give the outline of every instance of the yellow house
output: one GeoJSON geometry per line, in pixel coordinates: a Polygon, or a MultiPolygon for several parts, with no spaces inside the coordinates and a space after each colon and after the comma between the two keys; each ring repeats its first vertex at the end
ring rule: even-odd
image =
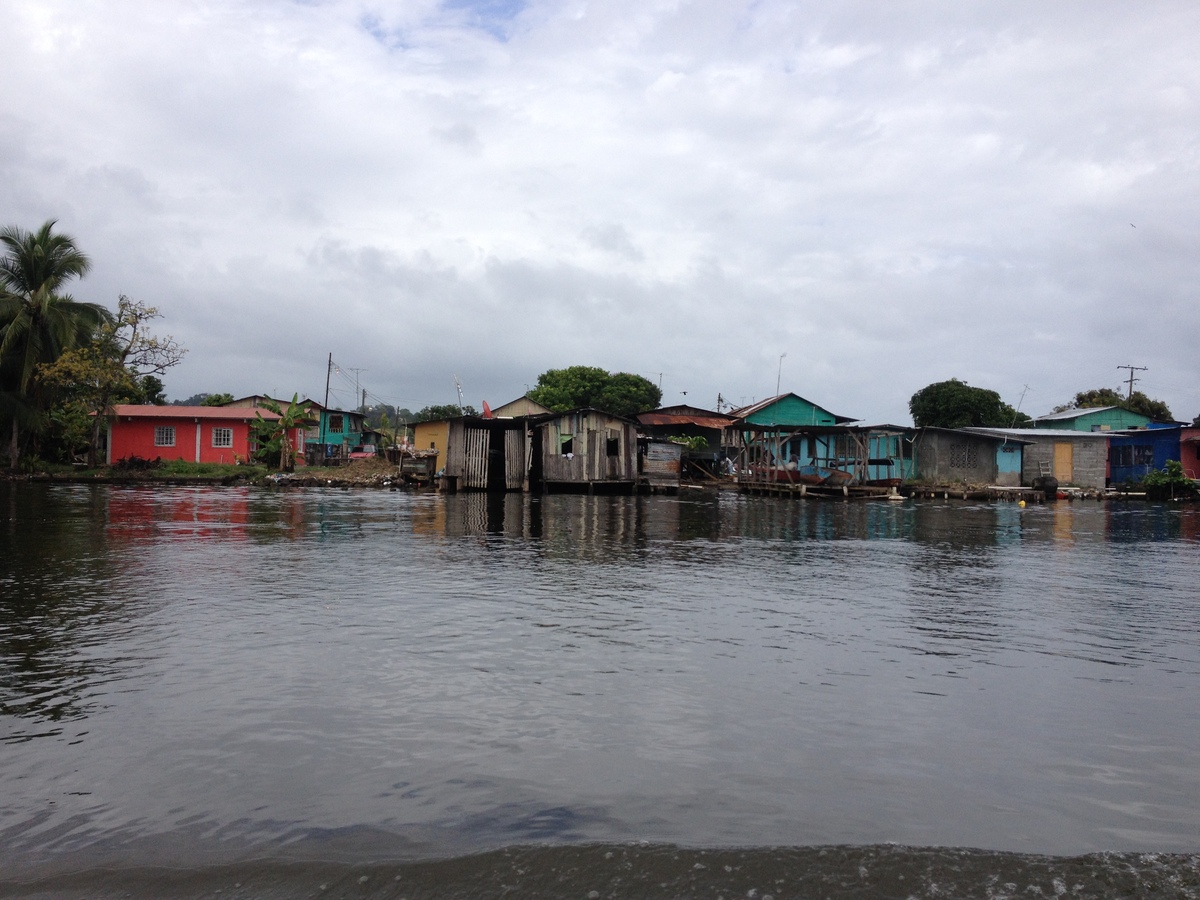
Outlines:
{"type": "Polygon", "coordinates": [[[440,462],[445,460],[447,454],[450,422],[444,419],[433,421],[418,423],[413,426],[413,450],[418,451],[424,451],[433,450],[437,451],[440,469],[440,462]]]}

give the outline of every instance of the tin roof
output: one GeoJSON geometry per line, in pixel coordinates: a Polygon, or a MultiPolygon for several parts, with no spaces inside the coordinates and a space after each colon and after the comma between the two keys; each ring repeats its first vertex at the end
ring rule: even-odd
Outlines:
{"type": "Polygon", "coordinates": [[[636,418],[641,425],[650,426],[662,426],[693,425],[705,428],[722,429],[731,426],[734,420],[730,417],[715,413],[701,411],[697,410],[697,414],[681,413],[666,413],[657,411],[639,414],[636,418]]]}
{"type": "Polygon", "coordinates": [[[960,430],[1022,440],[1033,443],[1045,438],[1055,438],[1059,439],[1076,438],[1088,439],[1105,438],[1118,432],[1080,431],[1071,429],[1019,428],[993,427],[984,427],[970,426],[960,430]]]}
{"type": "Polygon", "coordinates": [[[829,413],[838,425],[842,424],[857,421],[854,417],[841,416],[793,392],[786,392],[749,405],[731,411],[733,416],[739,419],[747,418],[755,413],[789,397],[793,397],[811,406],[829,413]]]}
{"type": "Polygon", "coordinates": [[[1075,408],[1036,417],[1035,421],[1073,420],[1082,416],[1121,408],[1114,406],[1106,406],[1104,407],[1075,408]]]}
{"type": "Polygon", "coordinates": [[[187,419],[229,419],[252,420],[261,415],[263,419],[279,419],[278,414],[258,408],[238,407],[223,407],[119,404],[112,407],[112,415],[128,418],[187,419]]]}

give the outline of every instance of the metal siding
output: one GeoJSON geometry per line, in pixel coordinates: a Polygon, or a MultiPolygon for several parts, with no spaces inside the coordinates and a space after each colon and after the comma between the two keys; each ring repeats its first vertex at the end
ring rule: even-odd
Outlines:
{"type": "Polygon", "coordinates": [[[642,474],[648,483],[656,485],[678,486],[680,478],[682,446],[678,444],[661,442],[649,442],[646,447],[646,453],[643,459],[642,474]]]}

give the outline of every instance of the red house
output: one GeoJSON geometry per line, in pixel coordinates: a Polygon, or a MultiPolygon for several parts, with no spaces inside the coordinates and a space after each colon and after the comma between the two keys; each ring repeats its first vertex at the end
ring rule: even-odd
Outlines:
{"type": "MultiPolygon", "coordinates": [[[[193,462],[233,464],[239,459],[248,459],[252,453],[251,423],[260,415],[265,419],[276,420],[279,416],[267,410],[247,408],[184,406],[116,405],[109,419],[106,461],[109,465],[118,460],[133,456],[149,459],[179,459],[193,462]]],[[[303,428],[297,428],[293,446],[303,447],[303,428]]]]}

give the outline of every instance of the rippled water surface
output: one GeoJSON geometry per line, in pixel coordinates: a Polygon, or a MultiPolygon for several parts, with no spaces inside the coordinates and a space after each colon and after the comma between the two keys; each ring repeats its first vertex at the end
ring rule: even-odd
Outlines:
{"type": "MultiPolygon", "coordinates": [[[[527,853],[527,879],[595,851],[601,867],[634,852],[666,894],[770,891],[769,848],[792,847],[791,864],[820,875],[823,847],[856,847],[850,881],[898,854],[913,886],[932,848],[980,848],[993,897],[1027,889],[1011,868],[1035,858],[1116,851],[1112,867],[1191,892],[1200,837],[1200,509],[1078,502],[1023,509],[1008,504],[791,502],[731,495],[670,498],[420,496],[396,492],[0,484],[0,874],[0,888],[105,868],[113,892],[158,893],[132,874],[159,863],[251,885],[259,866],[277,866],[253,896],[325,886],[391,897],[405,883],[400,872],[352,868],[390,861],[411,880],[424,860],[495,861],[479,852],[527,853]],[[761,884],[722,886],[738,864],[762,870],[761,884]],[[316,859],[343,866],[334,876],[293,868],[316,859]],[[661,874],[678,862],[684,853],[690,887],[661,874]]],[[[610,896],[606,874],[588,868],[578,890],[610,896]]]]}

